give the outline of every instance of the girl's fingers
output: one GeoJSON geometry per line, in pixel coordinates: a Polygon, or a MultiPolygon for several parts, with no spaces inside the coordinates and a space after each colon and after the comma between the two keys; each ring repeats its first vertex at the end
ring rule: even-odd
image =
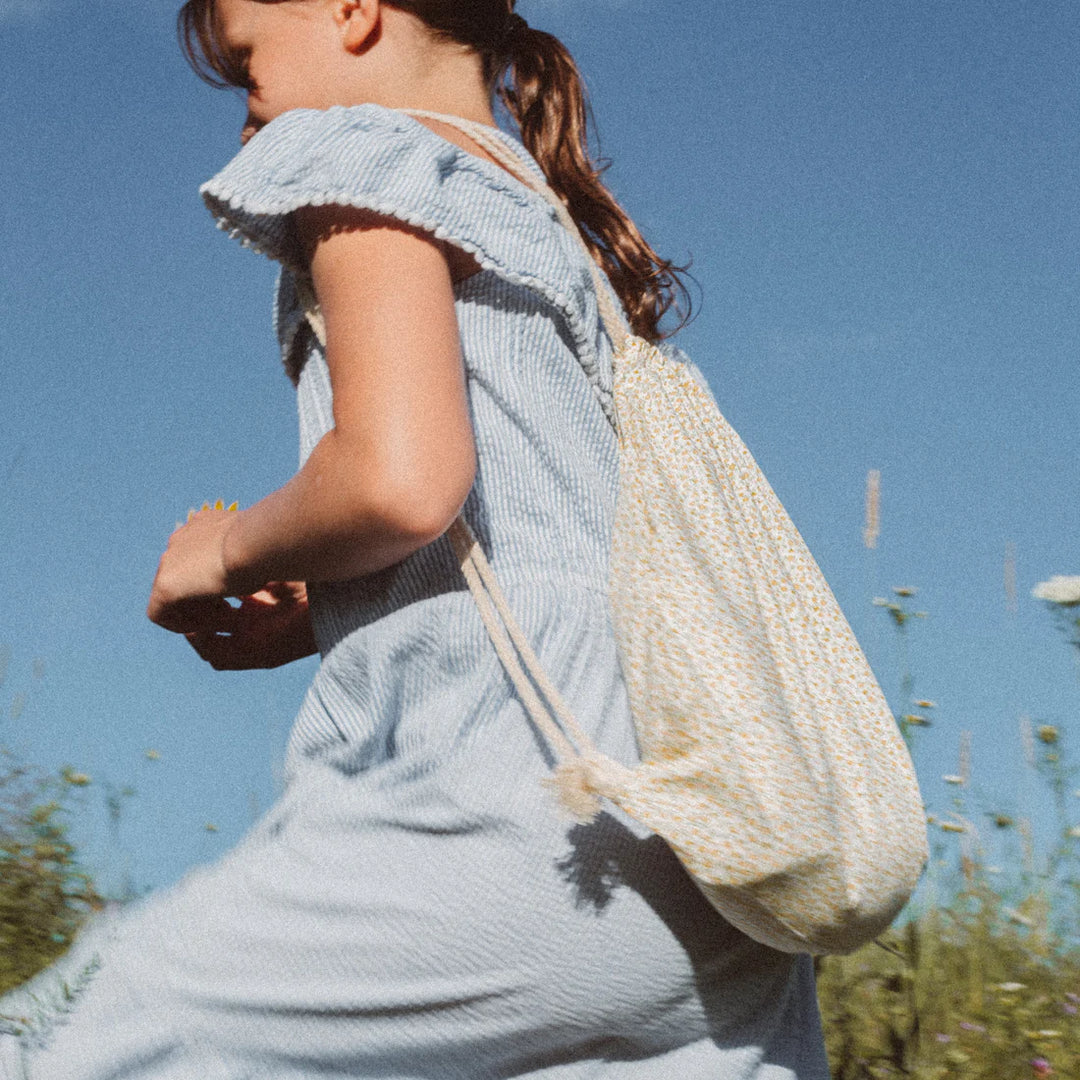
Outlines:
{"type": "Polygon", "coordinates": [[[172,632],[186,634],[196,632],[232,632],[240,621],[240,612],[221,597],[205,597],[175,602],[151,613],[152,621],[172,632]]]}
{"type": "Polygon", "coordinates": [[[276,667],[315,653],[318,648],[310,623],[306,602],[298,600],[294,589],[289,589],[285,600],[270,602],[246,597],[240,608],[233,608],[229,617],[215,626],[197,628],[184,635],[199,656],[217,670],[241,670],[276,667]]]}
{"type": "Polygon", "coordinates": [[[306,602],[307,597],[305,584],[301,582],[279,581],[267,582],[257,593],[243,599],[252,599],[264,603],[295,602],[306,602]]]}
{"type": "Polygon", "coordinates": [[[210,631],[201,631],[185,634],[186,638],[199,656],[216,670],[238,670],[251,668],[250,647],[243,644],[242,640],[234,636],[218,634],[210,631]]]}
{"type": "Polygon", "coordinates": [[[215,669],[221,671],[263,669],[275,667],[306,654],[293,652],[284,642],[266,638],[253,639],[243,634],[221,634],[208,631],[200,631],[184,635],[198,655],[215,669]]]}
{"type": "Polygon", "coordinates": [[[255,593],[240,598],[240,611],[250,612],[278,606],[283,598],[274,593],[269,586],[255,593]]]}

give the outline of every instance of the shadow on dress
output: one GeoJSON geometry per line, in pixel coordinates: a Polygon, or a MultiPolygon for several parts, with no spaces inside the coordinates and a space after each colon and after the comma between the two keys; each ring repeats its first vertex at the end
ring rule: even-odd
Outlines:
{"type": "MultiPolygon", "coordinates": [[[[555,865],[574,890],[576,905],[602,912],[623,887],[636,892],[655,912],[684,950],[693,969],[696,987],[706,1015],[708,1036],[719,1047],[729,1050],[746,1046],[757,1037],[769,1048],[762,1062],[796,1071],[800,1057],[795,1031],[786,1036],[769,1025],[756,1025],[754,1002],[766,1003],[773,1020],[803,1020],[791,995],[813,994],[813,972],[809,957],[795,957],[754,942],[725,919],[704,897],[667,843],[654,833],[641,838],[611,813],[602,813],[591,824],[573,826],[567,833],[571,851],[555,865]]],[[[631,1041],[611,1040],[602,1048],[608,1060],[632,1060],[640,1056],[631,1041]]]]}

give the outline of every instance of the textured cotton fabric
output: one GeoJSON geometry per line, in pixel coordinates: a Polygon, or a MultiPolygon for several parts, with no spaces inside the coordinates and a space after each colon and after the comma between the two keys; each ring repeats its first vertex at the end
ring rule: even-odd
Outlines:
{"type": "MultiPolygon", "coordinates": [[[[323,660],[290,736],[284,794],[235,850],[159,893],[93,923],[63,960],[25,991],[0,1000],[0,1013],[16,1017],[0,1040],[2,1080],[497,1080],[827,1080],[810,958],[777,953],[738,933],[707,905],[663,842],[613,808],[588,827],[566,822],[545,785],[551,762],[497,657],[445,536],[392,567],[356,581],[311,587],[312,616],[323,660]],[[68,1010],[55,1008],[61,976],[78,985],[68,1010]],[[36,1021],[29,992],[43,999],[36,1021]]],[[[616,760],[633,765],[637,750],[605,595],[619,459],[610,421],[611,359],[586,261],[543,200],[497,167],[449,143],[409,116],[372,106],[288,113],[269,123],[203,191],[209,207],[237,237],[283,263],[275,317],[285,365],[298,384],[302,461],[331,425],[331,389],[324,357],[299,308],[295,274],[302,272],[289,213],[304,204],[349,204],[408,222],[473,254],[483,269],[454,287],[478,457],[477,480],[464,509],[533,648],[586,731],[616,760]]]]}

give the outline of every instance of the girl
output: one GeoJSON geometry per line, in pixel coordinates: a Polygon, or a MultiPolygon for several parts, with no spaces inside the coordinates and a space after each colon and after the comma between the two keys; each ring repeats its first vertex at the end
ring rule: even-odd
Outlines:
{"type": "Polygon", "coordinates": [[[617,482],[617,443],[609,421],[612,361],[586,256],[535,189],[546,178],[570,208],[635,332],[655,341],[678,282],[600,183],[587,151],[581,86],[570,56],[555,38],[529,28],[504,0],[187,0],[179,18],[189,56],[207,77],[248,91],[242,152],[202,190],[210,209],[234,235],[282,263],[276,322],[285,367],[298,386],[303,467],[284,487],[243,512],[203,511],[172,535],[150,592],[149,618],[182,635],[216,668],[275,666],[318,649],[323,661],[290,736],[285,795],[230,855],[88,929],[60,967],[36,982],[35,991],[64,976],[79,991],[63,1024],[48,1012],[24,1025],[13,1001],[0,1003],[13,1020],[0,1052],[8,1080],[298,1080],[310,1078],[621,1080],[824,1080],[827,1076],[809,958],[776,953],[743,937],[706,904],[664,843],[614,809],[587,827],[567,825],[543,783],[551,762],[489,640],[445,533],[460,511],[475,530],[540,661],[601,750],[630,765],[638,756],[606,601],[607,562],[617,482]],[[523,140],[497,131],[491,106],[500,92],[523,140]],[[506,150],[523,162],[530,185],[504,169],[506,150]],[[457,122],[484,125],[477,142],[457,122]]]}

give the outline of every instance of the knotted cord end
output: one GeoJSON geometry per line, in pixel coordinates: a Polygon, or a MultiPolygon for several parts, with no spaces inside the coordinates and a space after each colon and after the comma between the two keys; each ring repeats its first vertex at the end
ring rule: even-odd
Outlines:
{"type": "Polygon", "coordinates": [[[592,822],[601,811],[601,797],[618,798],[631,771],[605,756],[583,757],[578,756],[564,762],[557,767],[553,776],[542,781],[545,785],[554,788],[560,805],[565,812],[579,824],[586,825],[592,822]]]}

